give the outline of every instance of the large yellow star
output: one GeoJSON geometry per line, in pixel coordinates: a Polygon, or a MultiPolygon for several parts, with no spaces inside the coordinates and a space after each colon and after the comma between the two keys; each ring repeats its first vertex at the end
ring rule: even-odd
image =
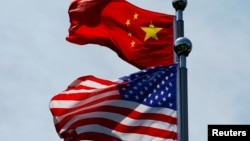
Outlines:
{"type": "Polygon", "coordinates": [[[150,38],[154,38],[152,39],[158,40],[157,33],[163,29],[164,28],[157,28],[152,24],[154,23],[150,23],[149,26],[150,27],[141,27],[142,29],[146,34],[144,38],[144,41],[148,40],[150,38]]]}

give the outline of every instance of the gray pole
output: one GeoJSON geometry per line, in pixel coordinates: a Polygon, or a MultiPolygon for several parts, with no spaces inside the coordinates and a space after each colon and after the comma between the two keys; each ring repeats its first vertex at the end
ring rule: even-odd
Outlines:
{"type": "Polygon", "coordinates": [[[179,89],[177,95],[177,119],[178,117],[177,124],[178,129],[177,127],[178,138],[177,136],[178,141],[188,141],[188,99],[187,78],[186,58],[190,53],[192,48],[192,44],[190,40],[184,37],[184,29],[183,12],[187,5],[187,0],[173,0],[172,4],[176,11],[176,30],[175,28],[176,34],[176,39],[174,45],[174,49],[176,53],[178,56],[179,72],[178,77],[179,85],[178,83],[179,89]]]}

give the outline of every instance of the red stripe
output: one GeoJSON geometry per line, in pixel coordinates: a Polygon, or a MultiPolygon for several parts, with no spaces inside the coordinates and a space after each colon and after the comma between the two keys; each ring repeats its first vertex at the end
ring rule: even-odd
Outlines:
{"type": "MultiPolygon", "coordinates": [[[[105,79],[98,78],[92,75],[86,75],[88,76],[84,76],[77,78],[77,80],[72,83],[79,81],[79,82],[83,82],[86,81],[86,80],[95,82],[103,85],[107,85],[107,86],[115,84],[116,83],[105,79]]],[[[72,84],[70,85],[71,87],[74,86],[73,87],[78,85],[79,83],[77,85],[77,83],[73,85],[72,84]]]]}
{"type": "MultiPolygon", "coordinates": [[[[102,118],[89,118],[87,119],[79,120],[72,124],[70,128],[71,129],[75,129],[81,126],[87,125],[91,125],[91,124],[95,125],[97,124],[116,131],[124,133],[129,133],[144,134],[157,137],[164,138],[168,137],[166,138],[176,139],[177,137],[177,136],[176,132],[160,129],[150,127],[142,126],[130,126],[124,125],[108,119],[102,118]]],[[[114,133],[110,132],[110,136],[111,135],[114,133]]]]}
{"type": "Polygon", "coordinates": [[[80,109],[85,108],[89,106],[95,105],[99,103],[104,101],[115,100],[119,99],[121,97],[118,95],[113,95],[109,96],[101,98],[98,99],[85,104],[84,105],[73,108],[66,109],[64,108],[52,108],[50,109],[54,117],[55,116],[61,116],[65,114],[68,114],[72,112],[76,111],[80,109]]]}
{"type": "Polygon", "coordinates": [[[104,79],[98,78],[92,75],[87,75],[89,76],[83,76],[78,78],[77,80],[84,81],[88,80],[92,81],[105,85],[111,85],[115,84],[115,82],[104,79]]]}
{"type": "Polygon", "coordinates": [[[60,136],[65,139],[63,140],[66,141],[72,141],[87,140],[102,141],[121,141],[121,140],[113,136],[108,135],[103,133],[93,132],[86,132],[79,134],[76,133],[75,130],[73,130],[69,133],[65,133],[60,136]]]}
{"type": "Polygon", "coordinates": [[[92,87],[81,85],[77,85],[79,86],[71,87],[70,86],[66,89],[67,91],[72,90],[81,90],[82,89],[89,90],[93,89],[91,90],[95,89],[97,89],[92,87]]]}
{"type": "MultiPolygon", "coordinates": [[[[81,92],[69,94],[65,94],[62,92],[54,96],[51,100],[85,100],[86,98],[90,98],[94,95],[99,95],[110,91],[114,91],[117,90],[117,87],[108,87],[102,90],[100,89],[97,89],[100,91],[92,92],[81,92]]],[[[75,90],[74,88],[73,90],[75,90]]]]}
{"type": "Polygon", "coordinates": [[[78,112],[65,117],[64,119],[55,125],[57,131],[60,131],[67,122],[78,115],[89,114],[87,113],[96,112],[104,112],[115,113],[123,115],[124,117],[128,117],[132,119],[141,120],[153,120],[165,122],[171,124],[176,124],[177,122],[176,118],[166,115],[162,114],[152,113],[143,113],[133,110],[124,107],[106,106],[98,106],[100,107],[89,108],[91,109],[82,110],[78,112]]]}
{"type": "Polygon", "coordinates": [[[102,141],[121,141],[121,140],[112,136],[110,136],[106,134],[94,132],[84,132],[86,133],[82,133],[78,135],[78,139],[81,140],[87,140],[102,141]]]}

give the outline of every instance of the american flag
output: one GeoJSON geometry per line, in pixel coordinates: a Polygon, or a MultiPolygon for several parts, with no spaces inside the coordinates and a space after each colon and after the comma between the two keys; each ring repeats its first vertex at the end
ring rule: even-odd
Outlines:
{"type": "Polygon", "coordinates": [[[176,100],[176,78],[177,66],[175,64],[170,66],[162,66],[149,68],[118,79],[113,81],[103,79],[90,75],[80,77],[70,84],[67,89],[56,95],[50,100],[50,109],[53,116],[56,130],[60,137],[67,141],[95,140],[96,141],[152,141],[177,141],[177,123],[176,100]]]}

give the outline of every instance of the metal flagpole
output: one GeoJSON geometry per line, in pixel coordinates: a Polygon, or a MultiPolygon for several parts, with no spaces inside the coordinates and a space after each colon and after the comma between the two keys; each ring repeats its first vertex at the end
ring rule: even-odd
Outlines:
{"type": "Polygon", "coordinates": [[[177,119],[178,117],[177,123],[178,127],[177,128],[178,138],[177,136],[178,141],[188,141],[188,99],[187,78],[186,57],[188,56],[192,49],[192,45],[191,41],[187,38],[184,37],[184,29],[183,12],[187,5],[187,0],[173,0],[172,4],[176,11],[176,29],[175,27],[176,35],[176,39],[174,45],[174,49],[178,57],[179,69],[178,77],[179,85],[178,83],[179,89],[177,95],[177,119]]]}

